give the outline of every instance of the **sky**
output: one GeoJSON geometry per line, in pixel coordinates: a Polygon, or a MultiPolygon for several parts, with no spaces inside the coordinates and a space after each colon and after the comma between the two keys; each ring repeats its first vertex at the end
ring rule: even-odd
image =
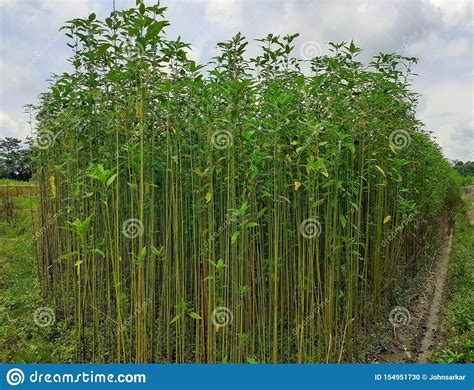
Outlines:
{"type": "MultiPolygon", "coordinates": [[[[256,53],[258,43],[253,40],[272,34],[300,33],[296,46],[296,55],[328,53],[328,42],[353,41],[364,50],[360,58],[365,62],[378,52],[395,52],[420,59],[414,70],[418,75],[414,81],[413,90],[421,94],[417,115],[426,125],[426,129],[432,132],[447,158],[474,162],[474,126],[473,103],[474,55],[473,2],[468,0],[218,0],[162,0],[160,5],[168,7],[166,18],[171,24],[166,33],[170,40],[179,36],[192,45],[191,57],[203,64],[217,53],[216,43],[230,38],[240,31],[249,41],[249,55],[256,53]]],[[[0,0],[0,137],[8,136],[23,139],[31,132],[24,106],[36,103],[38,94],[46,91],[51,76],[71,69],[67,59],[70,55],[67,39],[59,30],[65,21],[95,12],[100,19],[108,16],[112,9],[113,0],[0,0]]],[[[115,0],[117,10],[134,6],[135,0],[115,0]]],[[[150,5],[156,1],[145,0],[145,4],[150,5]]]]}

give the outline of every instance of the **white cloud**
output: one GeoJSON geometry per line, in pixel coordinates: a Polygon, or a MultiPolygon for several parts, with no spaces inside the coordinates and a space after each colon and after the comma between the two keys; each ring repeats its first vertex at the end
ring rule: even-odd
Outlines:
{"type": "Polygon", "coordinates": [[[446,156],[451,159],[459,159],[461,155],[465,159],[473,159],[474,141],[473,96],[473,92],[472,85],[464,83],[440,83],[426,89],[424,94],[426,102],[425,108],[420,114],[420,119],[424,121],[427,125],[428,130],[433,131],[440,145],[442,146],[446,156]]]}
{"type": "Polygon", "coordinates": [[[242,2],[237,0],[209,0],[202,3],[205,5],[205,19],[209,22],[220,28],[228,30],[233,30],[239,27],[242,23],[242,2]]]}
{"type": "MultiPolygon", "coordinates": [[[[473,18],[471,1],[425,0],[320,0],[316,1],[306,0],[163,0],[161,4],[169,8],[165,16],[171,21],[168,38],[174,39],[180,34],[191,46],[190,58],[203,62],[216,54],[216,43],[228,39],[240,30],[250,41],[248,55],[255,56],[259,46],[254,40],[270,33],[283,34],[299,32],[301,37],[295,43],[295,55],[299,55],[300,46],[307,41],[316,41],[324,54],[328,53],[328,42],[353,41],[364,50],[360,58],[365,62],[375,53],[397,51],[402,54],[419,57],[419,63],[414,70],[420,76],[415,79],[414,90],[422,94],[418,115],[437,136],[448,157],[462,159],[471,158],[473,125],[472,87],[473,67],[473,18]]],[[[71,54],[62,34],[58,36],[58,30],[65,20],[95,12],[102,18],[111,11],[111,1],[73,0],[0,0],[2,11],[0,15],[1,42],[0,63],[1,82],[0,89],[1,120],[0,135],[24,136],[27,132],[21,124],[25,119],[23,105],[36,102],[36,96],[47,88],[47,80],[52,73],[60,73],[68,69],[67,57],[71,54]]],[[[117,0],[117,6],[123,8],[133,5],[135,0],[117,0]]],[[[155,1],[145,0],[149,5],[155,1]]]]}
{"type": "MultiPolygon", "coordinates": [[[[449,25],[453,25],[458,23],[462,21],[466,21],[466,17],[470,12],[472,15],[472,2],[469,0],[428,0],[433,5],[441,12],[443,21],[449,25]]],[[[472,18],[471,23],[472,25],[472,18]]]]}

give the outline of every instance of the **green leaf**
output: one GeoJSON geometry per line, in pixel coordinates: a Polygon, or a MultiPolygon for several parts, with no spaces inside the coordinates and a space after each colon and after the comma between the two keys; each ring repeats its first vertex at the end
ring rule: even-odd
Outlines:
{"type": "Polygon", "coordinates": [[[347,221],[344,215],[340,214],[342,215],[339,215],[339,219],[342,226],[345,227],[347,222],[347,221]]]}
{"type": "Polygon", "coordinates": [[[147,252],[147,246],[144,246],[141,251],[139,257],[138,255],[138,260],[139,262],[143,262],[146,256],[147,252]]]}
{"type": "Polygon", "coordinates": [[[223,259],[219,259],[217,263],[217,269],[221,269],[225,267],[225,265],[223,259]]]}
{"type": "Polygon", "coordinates": [[[178,320],[181,316],[181,314],[179,314],[175,316],[170,322],[170,324],[172,324],[178,320]]]}
{"type": "Polygon", "coordinates": [[[189,314],[191,318],[198,320],[202,319],[202,317],[198,314],[194,312],[192,312],[189,314]]]}
{"type": "Polygon", "coordinates": [[[150,41],[148,40],[153,40],[162,30],[163,28],[169,24],[167,21],[157,21],[148,27],[148,28],[147,32],[145,36],[145,40],[150,41]]]}
{"type": "Polygon", "coordinates": [[[320,199],[318,200],[315,202],[314,202],[313,206],[316,207],[317,207],[324,203],[324,199],[320,199]]]}
{"type": "Polygon", "coordinates": [[[239,213],[241,216],[245,215],[247,208],[247,202],[244,201],[239,209],[239,213]]]}
{"type": "Polygon", "coordinates": [[[162,245],[158,250],[155,246],[151,246],[151,251],[153,255],[157,257],[161,257],[162,256],[164,251],[164,247],[162,245]]]}
{"type": "Polygon", "coordinates": [[[100,255],[105,258],[106,256],[104,252],[101,250],[96,248],[95,247],[94,252],[99,254],[100,255]]]}
{"type": "Polygon", "coordinates": [[[232,244],[237,240],[240,235],[240,231],[235,231],[237,232],[234,232],[232,236],[231,241],[232,244]]]}
{"type": "Polygon", "coordinates": [[[76,255],[79,255],[79,252],[77,251],[72,251],[74,252],[70,252],[59,257],[58,256],[58,260],[67,259],[76,255]]]}
{"type": "Polygon", "coordinates": [[[259,226],[259,224],[255,222],[249,222],[245,224],[246,225],[244,226],[248,228],[255,227],[259,226]]]}
{"type": "Polygon", "coordinates": [[[110,46],[109,44],[103,44],[97,49],[96,54],[97,57],[101,57],[107,50],[110,46]]]}
{"type": "Polygon", "coordinates": [[[109,187],[113,182],[117,176],[117,172],[116,174],[113,174],[107,181],[106,186],[109,187]]]}

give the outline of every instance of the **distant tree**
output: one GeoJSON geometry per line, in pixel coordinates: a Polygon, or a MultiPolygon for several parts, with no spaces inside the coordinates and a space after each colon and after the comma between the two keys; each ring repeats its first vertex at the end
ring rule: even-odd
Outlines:
{"type": "Polygon", "coordinates": [[[454,168],[461,176],[474,176],[474,162],[468,161],[464,163],[464,162],[457,160],[453,160],[454,168]]]}
{"type": "Polygon", "coordinates": [[[32,175],[31,160],[31,154],[30,149],[22,147],[22,141],[18,139],[9,137],[0,138],[0,178],[6,179],[21,180],[25,181],[30,179],[32,175]]]}

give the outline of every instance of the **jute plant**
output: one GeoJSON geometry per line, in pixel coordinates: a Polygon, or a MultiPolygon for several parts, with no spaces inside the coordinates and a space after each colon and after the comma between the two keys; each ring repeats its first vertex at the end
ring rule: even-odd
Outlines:
{"type": "Polygon", "coordinates": [[[49,134],[50,145],[36,149],[37,176],[41,194],[39,227],[53,221],[37,241],[38,269],[45,298],[51,300],[58,319],[75,328],[77,362],[289,362],[321,362],[360,361],[364,356],[363,344],[377,321],[387,321],[399,280],[409,280],[432,257],[444,218],[457,199],[456,184],[450,166],[414,114],[418,96],[410,90],[411,67],[417,60],[394,54],[379,54],[367,66],[356,59],[360,51],[353,43],[330,44],[332,54],[307,60],[312,71],[303,73],[300,60],[292,55],[297,34],[284,36],[269,35],[259,41],[261,53],[250,60],[245,55],[247,41],[240,34],[218,45],[220,53],[204,68],[187,57],[189,44],[165,39],[164,9],[158,5],[147,7],[140,0],[134,9],[116,12],[102,22],[94,15],[69,21],[64,28],[72,49],[73,72],[55,76],[48,92],[41,95],[36,111],[39,138],[49,134]],[[391,240],[386,238],[397,226],[403,226],[391,240]],[[415,212],[417,224],[403,222],[415,212]]]}

